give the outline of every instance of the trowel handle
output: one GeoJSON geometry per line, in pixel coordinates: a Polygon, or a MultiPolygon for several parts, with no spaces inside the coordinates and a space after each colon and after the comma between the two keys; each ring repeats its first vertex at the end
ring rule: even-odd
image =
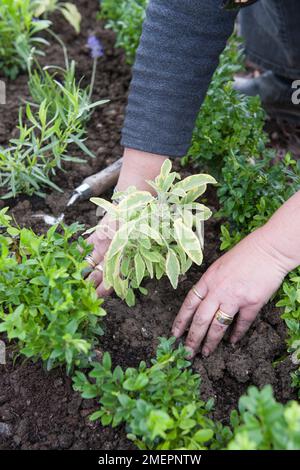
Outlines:
{"type": "Polygon", "coordinates": [[[97,173],[88,177],[84,180],[83,184],[87,184],[91,190],[92,196],[98,196],[106,191],[112,187],[116,185],[120,172],[123,161],[123,158],[121,158],[109,166],[97,173]]]}

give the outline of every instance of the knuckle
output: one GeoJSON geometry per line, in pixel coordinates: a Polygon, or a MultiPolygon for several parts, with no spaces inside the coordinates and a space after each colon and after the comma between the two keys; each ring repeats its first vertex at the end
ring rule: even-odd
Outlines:
{"type": "Polygon", "coordinates": [[[176,329],[181,330],[184,325],[184,322],[182,318],[177,318],[179,319],[175,319],[173,326],[173,329],[176,329]]]}
{"type": "Polygon", "coordinates": [[[261,304],[261,300],[262,301],[260,293],[256,292],[251,292],[249,296],[248,294],[248,301],[250,305],[257,305],[261,304]]]}
{"type": "Polygon", "coordinates": [[[190,331],[187,337],[186,342],[187,346],[191,346],[192,348],[196,346],[198,342],[198,336],[196,332],[192,331],[190,331]]]}
{"type": "Polygon", "coordinates": [[[210,350],[211,352],[213,348],[216,343],[216,339],[210,336],[208,336],[205,341],[205,342],[204,346],[210,350]]]}
{"type": "Polygon", "coordinates": [[[241,319],[243,320],[239,320],[234,329],[234,336],[238,338],[241,338],[249,328],[251,326],[252,322],[246,319],[241,319]]]}
{"type": "Polygon", "coordinates": [[[244,335],[245,331],[246,330],[236,329],[233,334],[232,337],[235,341],[239,341],[244,335]]]}
{"type": "Polygon", "coordinates": [[[212,281],[215,277],[215,273],[213,267],[214,266],[210,266],[207,270],[202,276],[201,279],[201,281],[208,289],[212,281]]]}
{"type": "Polygon", "coordinates": [[[211,334],[213,337],[217,337],[224,334],[225,330],[229,327],[227,325],[223,325],[220,323],[216,321],[216,323],[214,323],[211,330],[211,334]]]}
{"type": "Polygon", "coordinates": [[[195,315],[193,322],[193,327],[194,325],[197,329],[201,329],[207,326],[207,321],[205,320],[200,316],[195,315]]]}
{"type": "Polygon", "coordinates": [[[237,324],[237,328],[243,328],[247,327],[251,325],[253,321],[252,319],[246,318],[245,318],[242,317],[238,319],[237,324]]]}
{"type": "Polygon", "coordinates": [[[195,307],[194,304],[192,296],[192,292],[191,290],[185,299],[183,303],[183,307],[188,310],[194,310],[195,307]]]}
{"type": "Polygon", "coordinates": [[[209,347],[211,349],[212,347],[217,345],[224,335],[225,332],[227,328],[226,326],[220,324],[217,324],[213,325],[208,334],[206,339],[206,343],[209,347]]]}

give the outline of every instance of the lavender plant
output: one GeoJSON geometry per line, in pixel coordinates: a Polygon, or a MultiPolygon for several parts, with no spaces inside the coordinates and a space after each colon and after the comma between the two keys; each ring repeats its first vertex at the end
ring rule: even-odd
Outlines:
{"type": "Polygon", "coordinates": [[[65,69],[49,66],[42,69],[38,64],[29,67],[29,89],[31,93],[33,102],[27,103],[24,110],[20,107],[19,118],[19,137],[10,140],[8,147],[0,149],[0,186],[9,188],[4,198],[14,197],[18,194],[25,193],[29,195],[36,194],[40,196],[44,196],[43,188],[48,186],[56,190],[60,189],[51,181],[57,170],[62,169],[64,161],[84,162],[84,160],[70,155],[68,151],[70,144],[75,144],[83,152],[92,158],[93,155],[86,146],[84,142],[86,138],[86,125],[95,107],[105,104],[108,100],[102,100],[92,103],[91,99],[96,70],[97,54],[93,60],[93,72],[90,86],[83,88],[76,78],[75,62],[69,60],[64,47],[65,63],[65,69]]]}

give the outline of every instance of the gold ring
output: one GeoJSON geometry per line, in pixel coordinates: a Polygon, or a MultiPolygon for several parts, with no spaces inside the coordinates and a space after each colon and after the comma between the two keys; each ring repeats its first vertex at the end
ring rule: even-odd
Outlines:
{"type": "Polygon", "coordinates": [[[218,309],[215,315],[216,320],[223,325],[227,325],[226,326],[230,325],[233,321],[234,317],[227,314],[220,309],[218,309]]]}
{"type": "Polygon", "coordinates": [[[101,264],[100,264],[96,266],[95,267],[94,269],[99,271],[99,272],[103,273],[103,268],[101,264]]]}
{"type": "Polygon", "coordinates": [[[204,300],[204,297],[201,296],[195,287],[193,287],[192,290],[195,295],[202,301],[204,300]]]}
{"type": "Polygon", "coordinates": [[[91,267],[95,268],[97,264],[92,256],[93,255],[87,255],[85,259],[91,267]]]}

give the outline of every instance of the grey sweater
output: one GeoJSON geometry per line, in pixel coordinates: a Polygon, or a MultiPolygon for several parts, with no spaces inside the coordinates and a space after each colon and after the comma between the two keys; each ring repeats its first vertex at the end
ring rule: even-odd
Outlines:
{"type": "Polygon", "coordinates": [[[228,11],[221,8],[222,0],[150,0],[134,68],[121,144],[127,147],[171,157],[184,155],[188,149],[198,111],[204,98],[212,76],[217,66],[219,57],[233,29],[236,12],[228,11]]]}

